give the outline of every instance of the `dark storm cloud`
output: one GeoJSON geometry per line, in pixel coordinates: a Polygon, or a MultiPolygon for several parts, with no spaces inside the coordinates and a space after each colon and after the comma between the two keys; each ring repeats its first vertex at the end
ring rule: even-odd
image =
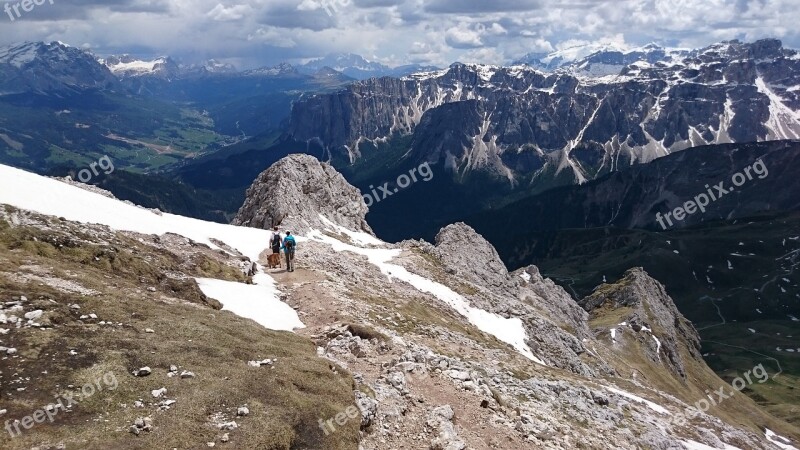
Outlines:
{"type": "Polygon", "coordinates": [[[315,31],[319,31],[331,28],[336,26],[338,14],[336,14],[336,9],[329,7],[329,9],[320,8],[312,10],[298,10],[298,1],[289,1],[266,6],[257,11],[257,23],[265,25],[270,25],[275,27],[293,29],[305,29],[315,31]]]}
{"type": "MultiPolygon", "coordinates": [[[[107,1],[95,0],[72,0],[68,2],[64,0],[54,0],[52,5],[47,1],[42,5],[37,6],[30,12],[25,14],[24,19],[28,21],[84,20],[88,20],[94,12],[135,13],[168,14],[170,10],[170,0],[111,0],[107,1]]],[[[9,0],[1,3],[17,4],[20,0],[9,0]]]]}

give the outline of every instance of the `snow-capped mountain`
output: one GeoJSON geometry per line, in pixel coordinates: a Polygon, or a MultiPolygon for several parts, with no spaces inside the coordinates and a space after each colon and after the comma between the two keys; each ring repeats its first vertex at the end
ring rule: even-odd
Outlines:
{"type": "Polygon", "coordinates": [[[644,46],[632,48],[616,44],[588,44],[566,48],[550,53],[529,53],[512,64],[517,65],[525,65],[546,72],[553,72],[568,73],[576,76],[587,77],[600,77],[610,75],[618,75],[624,67],[639,62],[654,64],[659,63],[672,64],[688,56],[689,51],[678,49],[668,49],[652,43],[644,46]]]}
{"type": "MultiPolygon", "coordinates": [[[[626,165],[647,161],[690,147],[706,144],[800,138],[800,62],[797,51],[783,48],[779,40],[764,40],[753,43],[727,42],[690,52],[675,63],[640,61],[624,66],[619,74],[600,77],[579,76],[563,71],[547,74],[527,66],[506,67],[454,64],[449,69],[392,80],[366,80],[350,86],[346,91],[304,98],[295,104],[287,134],[296,140],[321,142],[333,155],[340,155],[351,163],[360,159],[359,142],[389,138],[395,133],[413,134],[411,154],[415,159],[439,163],[460,175],[476,170],[490,172],[514,185],[524,185],[538,178],[582,182],[626,165]],[[347,114],[320,118],[318,111],[331,111],[334,104],[347,114]]],[[[651,55],[660,50],[650,47],[651,55]]]]}
{"type": "Polygon", "coordinates": [[[196,68],[199,70],[203,70],[209,73],[224,74],[237,73],[237,68],[233,64],[225,63],[218,61],[214,59],[208,59],[204,64],[196,66],[194,65],[187,66],[186,69],[189,70],[196,68]]]}
{"type": "Polygon", "coordinates": [[[297,67],[301,73],[309,74],[313,74],[326,67],[342,73],[346,76],[360,80],[376,77],[389,76],[399,77],[418,72],[428,71],[438,69],[434,67],[416,64],[404,65],[392,68],[378,62],[370,61],[359,55],[353,54],[331,54],[324,57],[313,60],[297,67]]]}
{"type": "Polygon", "coordinates": [[[121,89],[118,79],[105,67],[97,63],[93,55],[83,50],[58,42],[26,42],[0,48],[0,94],[33,93],[47,92],[64,94],[89,89],[121,89]]]}
{"type": "Polygon", "coordinates": [[[271,67],[263,67],[242,72],[242,75],[250,77],[255,77],[264,76],[268,77],[291,76],[299,76],[301,75],[297,68],[287,63],[281,63],[271,67]]]}
{"type": "Polygon", "coordinates": [[[98,61],[108,67],[111,72],[121,78],[141,76],[158,76],[168,78],[172,78],[176,76],[180,73],[180,69],[177,63],[169,57],[161,57],[151,60],[144,60],[136,59],[130,55],[125,54],[120,56],[110,56],[103,60],[98,61]]]}
{"type": "Polygon", "coordinates": [[[515,65],[525,65],[548,72],[576,62],[593,54],[605,52],[618,52],[623,53],[630,50],[626,47],[618,44],[608,43],[590,43],[570,46],[551,52],[533,52],[527,54],[512,63],[515,65]]]}
{"type": "Polygon", "coordinates": [[[389,67],[380,63],[369,61],[360,55],[343,53],[341,54],[330,54],[324,57],[312,60],[298,67],[306,73],[315,73],[324,67],[328,67],[345,74],[354,78],[361,79],[369,78],[373,76],[381,76],[375,74],[383,74],[390,70],[389,67]]]}
{"type": "Polygon", "coordinates": [[[149,77],[160,78],[169,80],[183,77],[210,74],[232,74],[237,72],[235,66],[212,59],[200,64],[181,64],[170,57],[166,56],[148,60],[137,59],[128,54],[119,56],[111,56],[107,58],[97,60],[102,64],[108,67],[110,71],[121,79],[136,77],[149,77]]]}

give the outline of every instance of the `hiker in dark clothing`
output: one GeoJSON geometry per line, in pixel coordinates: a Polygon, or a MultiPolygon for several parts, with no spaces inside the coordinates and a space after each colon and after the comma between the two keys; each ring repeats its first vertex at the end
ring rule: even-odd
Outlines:
{"type": "Polygon", "coordinates": [[[270,244],[273,254],[279,254],[280,252],[282,242],[280,234],[278,227],[274,227],[274,228],[270,244]]]}
{"type": "Polygon", "coordinates": [[[285,253],[287,268],[287,272],[294,272],[294,259],[296,246],[296,242],[290,231],[287,231],[286,234],[287,235],[283,242],[283,249],[285,253]]]}

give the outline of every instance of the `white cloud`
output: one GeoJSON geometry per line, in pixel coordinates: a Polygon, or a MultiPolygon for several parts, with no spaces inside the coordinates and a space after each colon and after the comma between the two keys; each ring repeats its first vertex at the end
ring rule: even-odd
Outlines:
{"type": "Polygon", "coordinates": [[[446,42],[451,46],[455,48],[474,48],[481,47],[484,45],[479,31],[458,27],[452,27],[446,31],[446,42]]]}
{"type": "Polygon", "coordinates": [[[252,12],[252,8],[248,5],[235,5],[231,7],[226,7],[221,4],[217,4],[212,10],[207,13],[207,16],[213,20],[218,21],[237,21],[243,18],[248,14],[252,12]]]}

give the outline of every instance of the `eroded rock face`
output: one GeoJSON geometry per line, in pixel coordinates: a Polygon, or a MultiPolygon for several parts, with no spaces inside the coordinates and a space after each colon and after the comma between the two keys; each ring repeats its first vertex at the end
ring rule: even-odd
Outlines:
{"type": "Polygon", "coordinates": [[[538,267],[532,266],[510,274],[493,246],[481,235],[463,222],[444,227],[437,236],[435,248],[428,250],[440,260],[448,274],[462,282],[469,283],[476,292],[464,294],[472,305],[508,318],[519,317],[523,322],[529,339],[528,344],[533,352],[549,364],[586,376],[593,376],[599,373],[611,373],[612,369],[600,362],[594,365],[586,364],[579,356],[586,351],[581,340],[592,336],[588,324],[588,314],[560,287],[539,275],[538,267]]]}
{"type": "Polygon", "coordinates": [[[493,246],[473,229],[464,223],[458,223],[447,226],[440,231],[435,239],[437,252],[443,263],[458,276],[475,283],[500,288],[507,286],[509,279],[508,270],[493,246]]]}
{"type": "Polygon", "coordinates": [[[638,333],[643,330],[656,339],[644,339],[649,357],[652,361],[661,361],[671,370],[682,378],[686,377],[685,364],[678,347],[684,347],[690,356],[700,360],[700,339],[695,327],[679,311],[660,283],[652,278],[641,268],[635,268],[628,271],[622,279],[614,284],[601,286],[590,296],[581,301],[582,306],[595,318],[621,311],[626,311],[620,317],[620,326],[629,327],[638,333]]]}
{"type": "Polygon", "coordinates": [[[321,229],[325,228],[321,215],[338,225],[354,230],[373,234],[365,219],[368,209],[359,191],[347,182],[343,176],[327,163],[323,163],[309,155],[295,154],[282,159],[262,173],[248,190],[244,204],[240,209],[232,223],[236,225],[267,229],[277,226],[298,233],[304,233],[312,229],[321,229]]]}

